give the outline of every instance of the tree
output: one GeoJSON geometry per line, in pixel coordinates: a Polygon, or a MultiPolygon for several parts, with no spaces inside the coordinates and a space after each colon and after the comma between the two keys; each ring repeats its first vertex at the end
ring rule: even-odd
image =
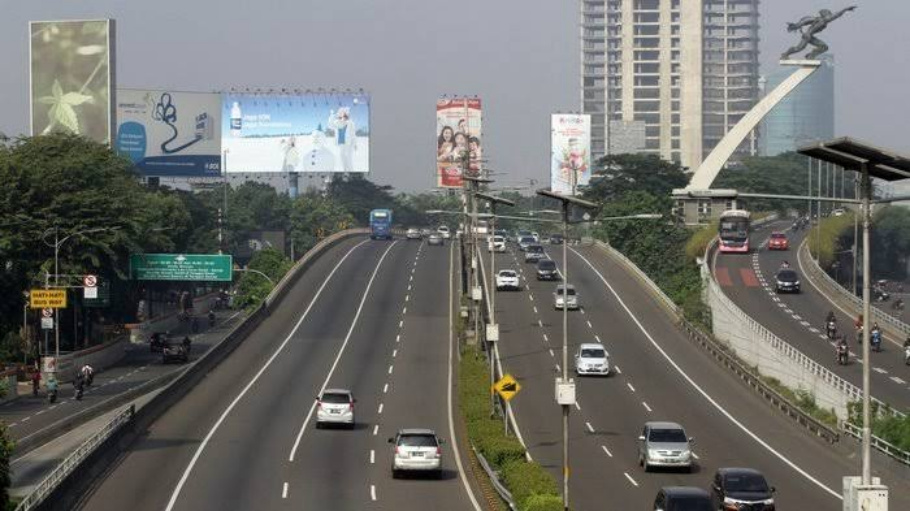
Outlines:
{"type": "Polygon", "coordinates": [[[292,266],[292,262],[276,249],[268,247],[255,253],[248,266],[248,269],[263,273],[269,277],[267,279],[257,272],[244,272],[237,286],[237,306],[242,307],[256,306],[266,298],[273,288],[273,281],[276,285],[292,266]]]}
{"type": "Polygon", "coordinates": [[[352,227],[355,223],[354,217],[342,206],[330,198],[317,193],[309,193],[301,196],[293,203],[290,215],[290,236],[294,243],[296,253],[301,254],[313,247],[318,241],[331,234],[352,227]]]}
{"type": "Polygon", "coordinates": [[[392,194],[393,187],[386,185],[378,185],[368,180],[360,174],[353,174],[342,178],[333,180],[328,187],[327,196],[344,207],[352,216],[359,225],[367,225],[370,210],[382,208],[394,209],[397,204],[395,198],[392,194]]]}
{"type": "Polygon", "coordinates": [[[658,155],[644,154],[621,154],[606,156],[597,161],[591,184],[583,190],[584,199],[599,202],[612,201],[629,191],[641,191],[657,196],[669,196],[673,189],[684,187],[688,182],[688,177],[684,174],[683,169],[678,163],[662,160],[658,155]]]}

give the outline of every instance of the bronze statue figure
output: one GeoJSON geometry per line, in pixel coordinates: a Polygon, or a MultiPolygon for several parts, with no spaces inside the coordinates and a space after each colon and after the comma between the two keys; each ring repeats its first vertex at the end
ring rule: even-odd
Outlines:
{"type": "Polygon", "coordinates": [[[781,60],[786,60],[793,54],[803,51],[810,44],[815,48],[805,57],[811,60],[826,52],[829,48],[826,44],[815,36],[827,28],[829,23],[840,17],[847,12],[856,9],[856,6],[851,6],[833,14],[830,10],[824,9],[820,11],[818,16],[806,16],[794,23],[789,23],[787,28],[789,32],[801,31],[802,40],[798,44],[790,48],[782,54],[781,60]]]}

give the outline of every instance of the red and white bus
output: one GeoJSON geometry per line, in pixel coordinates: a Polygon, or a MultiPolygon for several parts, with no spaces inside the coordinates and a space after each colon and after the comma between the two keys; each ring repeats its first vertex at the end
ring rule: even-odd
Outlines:
{"type": "Polygon", "coordinates": [[[749,239],[751,221],[749,212],[744,210],[729,210],[722,213],[719,220],[719,236],[720,240],[719,249],[721,253],[746,253],[750,252],[749,239]]]}

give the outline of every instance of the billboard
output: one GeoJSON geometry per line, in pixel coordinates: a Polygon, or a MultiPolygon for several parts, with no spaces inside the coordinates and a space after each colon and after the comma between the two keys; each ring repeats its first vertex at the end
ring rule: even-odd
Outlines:
{"type": "Polygon", "coordinates": [[[117,94],[117,120],[118,124],[114,145],[115,149],[131,159],[142,173],[148,176],[168,176],[199,177],[220,175],[221,163],[221,126],[219,118],[221,110],[221,99],[220,94],[120,89],[117,94]]]}
{"type": "Polygon", "coordinates": [[[454,99],[441,99],[437,101],[436,112],[437,163],[436,168],[438,188],[459,188],[463,186],[462,173],[466,164],[470,173],[479,174],[482,169],[482,137],[481,100],[476,98],[458,98],[454,99]],[[464,159],[466,154],[469,159],[467,163],[464,159]]]}
{"type": "Polygon", "coordinates": [[[590,148],[590,115],[568,114],[552,114],[551,119],[551,191],[565,195],[575,195],[578,186],[586,186],[590,181],[591,173],[590,148]]]}
{"type": "Polygon", "coordinates": [[[114,65],[114,20],[89,20],[85,21],[52,21],[30,22],[30,122],[32,135],[43,135],[57,130],[82,135],[102,143],[110,143],[114,112],[112,95],[115,90],[114,65]]]}
{"type": "Polygon", "coordinates": [[[317,93],[293,94],[224,93],[222,97],[221,123],[222,127],[222,146],[226,173],[278,172],[370,172],[370,125],[369,96],[362,93],[321,94],[317,93]]]}

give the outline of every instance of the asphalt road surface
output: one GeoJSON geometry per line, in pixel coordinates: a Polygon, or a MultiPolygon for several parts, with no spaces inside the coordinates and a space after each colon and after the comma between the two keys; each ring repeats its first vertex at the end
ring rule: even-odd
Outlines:
{"type": "Polygon", "coordinates": [[[421,242],[359,240],[344,241],[319,258],[284,299],[281,306],[234,353],[181,401],[161,417],[86,500],[85,510],[119,510],[129,501],[131,510],[280,509],[410,509],[467,510],[476,508],[450,441],[443,446],[443,480],[421,478],[391,479],[391,449],[386,440],[400,427],[430,427],[451,441],[449,405],[450,361],[450,290],[451,246],[429,247],[421,242]],[[357,426],[353,429],[315,429],[313,409],[316,395],[326,387],[346,387],[354,392],[357,426]]]}

